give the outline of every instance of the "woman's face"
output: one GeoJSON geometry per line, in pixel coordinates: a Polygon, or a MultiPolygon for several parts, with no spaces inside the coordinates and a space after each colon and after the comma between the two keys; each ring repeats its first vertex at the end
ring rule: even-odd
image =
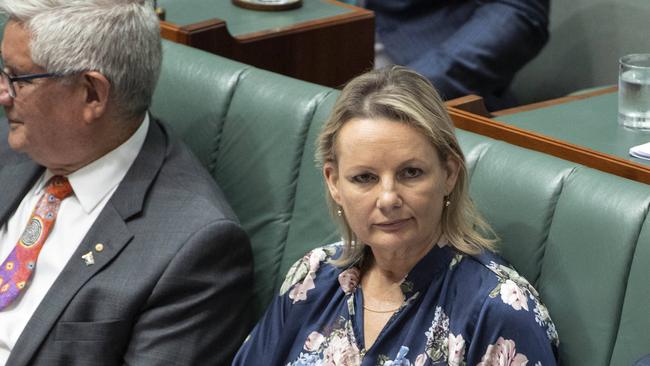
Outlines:
{"type": "Polygon", "coordinates": [[[352,119],[344,124],[338,134],[335,147],[337,163],[325,163],[323,170],[331,196],[343,209],[346,219],[360,241],[375,249],[396,250],[427,248],[439,237],[444,197],[451,192],[456,182],[459,167],[457,162],[450,160],[442,164],[435,149],[419,131],[406,124],[383,119],[352,119]]]}

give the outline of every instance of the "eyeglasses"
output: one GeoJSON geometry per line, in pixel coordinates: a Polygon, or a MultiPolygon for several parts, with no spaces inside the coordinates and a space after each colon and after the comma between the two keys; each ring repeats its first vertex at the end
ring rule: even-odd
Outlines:
{"type": "Polygon", "coordinates": [[[14,82],[29,81],[36,79],[43,78],[59,77],[62,75],[55,73],[41,73],[21,75],[9,75],[3,67],[0,71],[0,80],[3,84],[7,86],[8,93],[11,98],[16,98],[16,92],[14,82]]]}

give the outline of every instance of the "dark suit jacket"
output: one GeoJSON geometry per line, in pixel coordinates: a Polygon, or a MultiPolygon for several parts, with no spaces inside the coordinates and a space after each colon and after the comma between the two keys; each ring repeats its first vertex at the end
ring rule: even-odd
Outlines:
{"type": "MultiPolygon", "coordinates": [[[[152,119],[144,145],[131,168],[29,321],[12,351],[7,366],[37,365],[223,365],[228,364],[250,328],[251,317],[247,307],[252,291],[252,257],[249,241],[215,183],[185,146],[171,136],[164,126],[152,119]],[[95,265],[86,266],[80,256],[90,251],[94,252],[95,265]],[[93,251],[97,242],[105,245],[102,252],[93,251]]],[[[4,224],[43,170],[26,156],[10,150],[7,143],[7,123],[3,119],[0,124],[0,225],[4,224]]]]}
{"type": "Polygon", "coordinates": [[[548,24],[549,0],[367,0],[366,7],[375,11],[377,33],[391,59],[398,64],[412,68],[427,77],[446,99],[472,94],[482,94],[489,109],[494,110],[511,106],[515,99],[506,91],[515,73],[539,52],[548,39],[548,24]]]}

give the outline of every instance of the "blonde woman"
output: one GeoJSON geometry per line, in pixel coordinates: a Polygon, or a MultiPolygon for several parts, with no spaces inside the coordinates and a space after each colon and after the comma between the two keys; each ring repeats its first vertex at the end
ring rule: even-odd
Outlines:
{"type": "Polygon", "coordinates": [[[369,72],[353,80],[344,88],[318,140],[317,160],[321,163],[332,213],[341,228],[342,241],[310,252],[290,269],[280,293],[234,359],[235,365],[439,365],[553,365],[557,363],[558,338],[553,324],[535,289],[502,259],[495,254],[491,230],[472,205],[467,192],[467,169],[444,104],[430,83],[417,73],[400,67],[369,72]]]}

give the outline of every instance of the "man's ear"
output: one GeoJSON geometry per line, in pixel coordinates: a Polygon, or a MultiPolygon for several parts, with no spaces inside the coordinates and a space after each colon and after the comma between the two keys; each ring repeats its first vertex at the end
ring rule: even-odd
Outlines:
{"type": "Polygon", "coordinates": [[[338,186],[339,178],[337,164],[330,162],[326,162],[323,166],[323,174],[330,194],[333,199],[336,203],[340,205],[340,196],[338,186]]]}
{"type": "Polygon", "coordinates": [[[109,96],[111,85],[110,81],[101,73],[94,71],[90,71],[82,73],[82,84],[85,97],[85,104],[83,116],[85,120],[88,124],[104,115],[107,109],[109,96]]]}

